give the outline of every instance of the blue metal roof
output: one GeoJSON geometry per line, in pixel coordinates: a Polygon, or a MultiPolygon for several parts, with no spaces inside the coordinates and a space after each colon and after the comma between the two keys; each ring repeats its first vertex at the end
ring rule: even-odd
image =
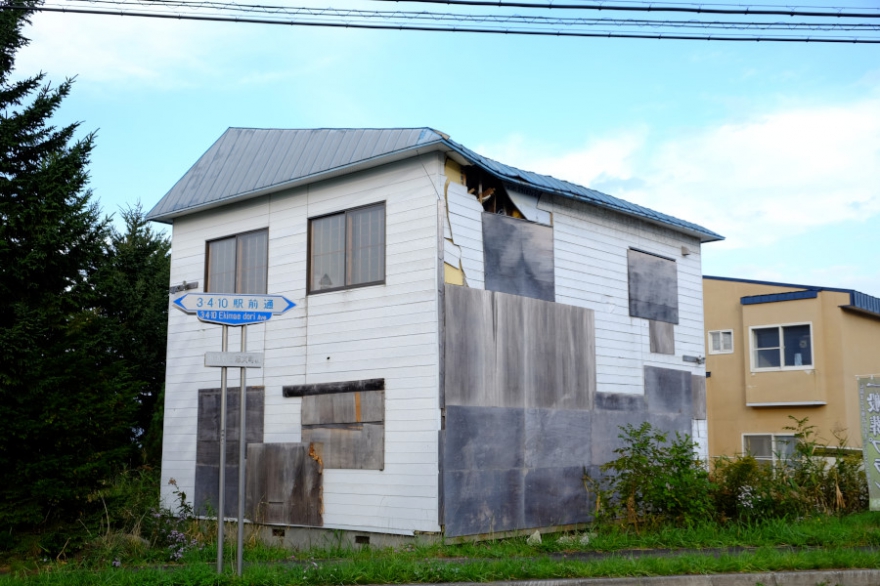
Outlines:
{"type": "Polygon", "coordinates": [[[760,295],[741,297],[741,305],[753,305],[776,302],[788,301],[802,299],[810,299],[818,297],[818,290],[807,290],[803,291],[799,291],[760,295]]]}
{"type": "Polygon", "coordinates": [[[147,219],[165,222],[201,210],[397,160],[433,150],[457,153],[463,159],[505,182],[519,187],[573,199],[659,224],[700,238],[702,242],[722,240],[722,236],[703,227],[576,184],[509,166],[483,156],[449,139],[447,135],[430,128],[394,129],[259,129],[229,128],[208,150],[147,215],[147,219]]]}
{"type": "Polygon", "coordinates": [[[842,308],[869,314],[880,317],[880,299],[852,289],[837,288],[794,284],[767,281],[703,275],[704,279],[738,282],[801,289],[796,291],[748,296],[743,296],[740,301],[742,305],[754,305],[768,303],[817,298],[819,292],[824,291],[846,293],[850,295],[850,305],[839,306],[842,308]]]}

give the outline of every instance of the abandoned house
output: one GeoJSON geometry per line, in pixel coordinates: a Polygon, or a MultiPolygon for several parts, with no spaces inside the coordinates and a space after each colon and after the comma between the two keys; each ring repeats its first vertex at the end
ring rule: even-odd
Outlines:
{"type": "MultiPolygon", "coordinates": [[[[297,303],[293,310],[247,330],[248,351],[264,353],[264,367],[247,371],[247,515],[279,536],[296,528],[347,530],[363,542],[373,536],[430,534],[460,537],[572,526],[588,520],[590,509],[582,474],[613,458],[620,426],[648,421],[664,431],[690,433],[706,456],[706,425],[701,243],[722,239],[712,231],[590,189],[488,160],[431,128],[282,130],[233,128],[226,131],[148,214],[150,220],[172,224],[171,300],[189,291],[280,294],[297,303]]],[[[219,370],[205,367],[205,352],[221,350],[221,327],[169,310],[162,480],[164,502],[174,504],[172,479],[200,513],[216,510],[219,462],[219,370]]],[[[237,511],[238,370],[230,371],[226,511],[237,511]]],[[[232,327],[229,348],[239,348],[239,328],[232,327]]]]}

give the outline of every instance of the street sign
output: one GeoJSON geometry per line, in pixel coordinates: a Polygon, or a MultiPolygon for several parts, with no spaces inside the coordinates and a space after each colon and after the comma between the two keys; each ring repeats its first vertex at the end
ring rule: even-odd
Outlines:
{"type": "Polygon", "coordinates": [[[205,357],[205,367],[261,368],[262,369],[264,354],[262,353],[238,352],[206,352],[205,357]]]}
{"type": "Polygon", "coordinates": [[[294,302],[280,295],[223,294],[219,293],[187,293],[174,300],[173,304],[181,310],[189,314],[195,314],[200,321],[224,325],[237,326],[262,323],[269,320],[272,316],[281,314],[296,306],[294,302]]]}

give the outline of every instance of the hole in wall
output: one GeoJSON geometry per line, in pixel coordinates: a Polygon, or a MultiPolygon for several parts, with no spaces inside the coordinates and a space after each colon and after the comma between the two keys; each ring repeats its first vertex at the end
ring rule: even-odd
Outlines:
{"type": "Polygon", "coordinates": [[[356,535],[355,538],[355,542],[356,544],[360,544],[369,545],[370,541],[370,536],[356,535]]]}
{"type": "Polygon", "coordinates": [[[285,529],[273,528],[272,531],[272,536],[275,537],[285,537],[285,529]]]}

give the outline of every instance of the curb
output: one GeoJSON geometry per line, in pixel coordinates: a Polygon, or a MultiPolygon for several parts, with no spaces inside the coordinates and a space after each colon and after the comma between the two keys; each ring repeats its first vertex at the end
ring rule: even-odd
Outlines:
{"type": "MultiPolygon", "coordinates": [[[[550,580],[534,580],[493,582],[488,585],[527,586],[876,586],[880,585],[880,569],[854,569],[852,570],[835,570],[772,572],[740,574],[689,575],[650,577],[574,579],[550,580]]],[[[460,583],[453,586],[487,586],[487,583],[460,583]]],[[[408,586],[425,586],[413,584],[408,586]]]]}

